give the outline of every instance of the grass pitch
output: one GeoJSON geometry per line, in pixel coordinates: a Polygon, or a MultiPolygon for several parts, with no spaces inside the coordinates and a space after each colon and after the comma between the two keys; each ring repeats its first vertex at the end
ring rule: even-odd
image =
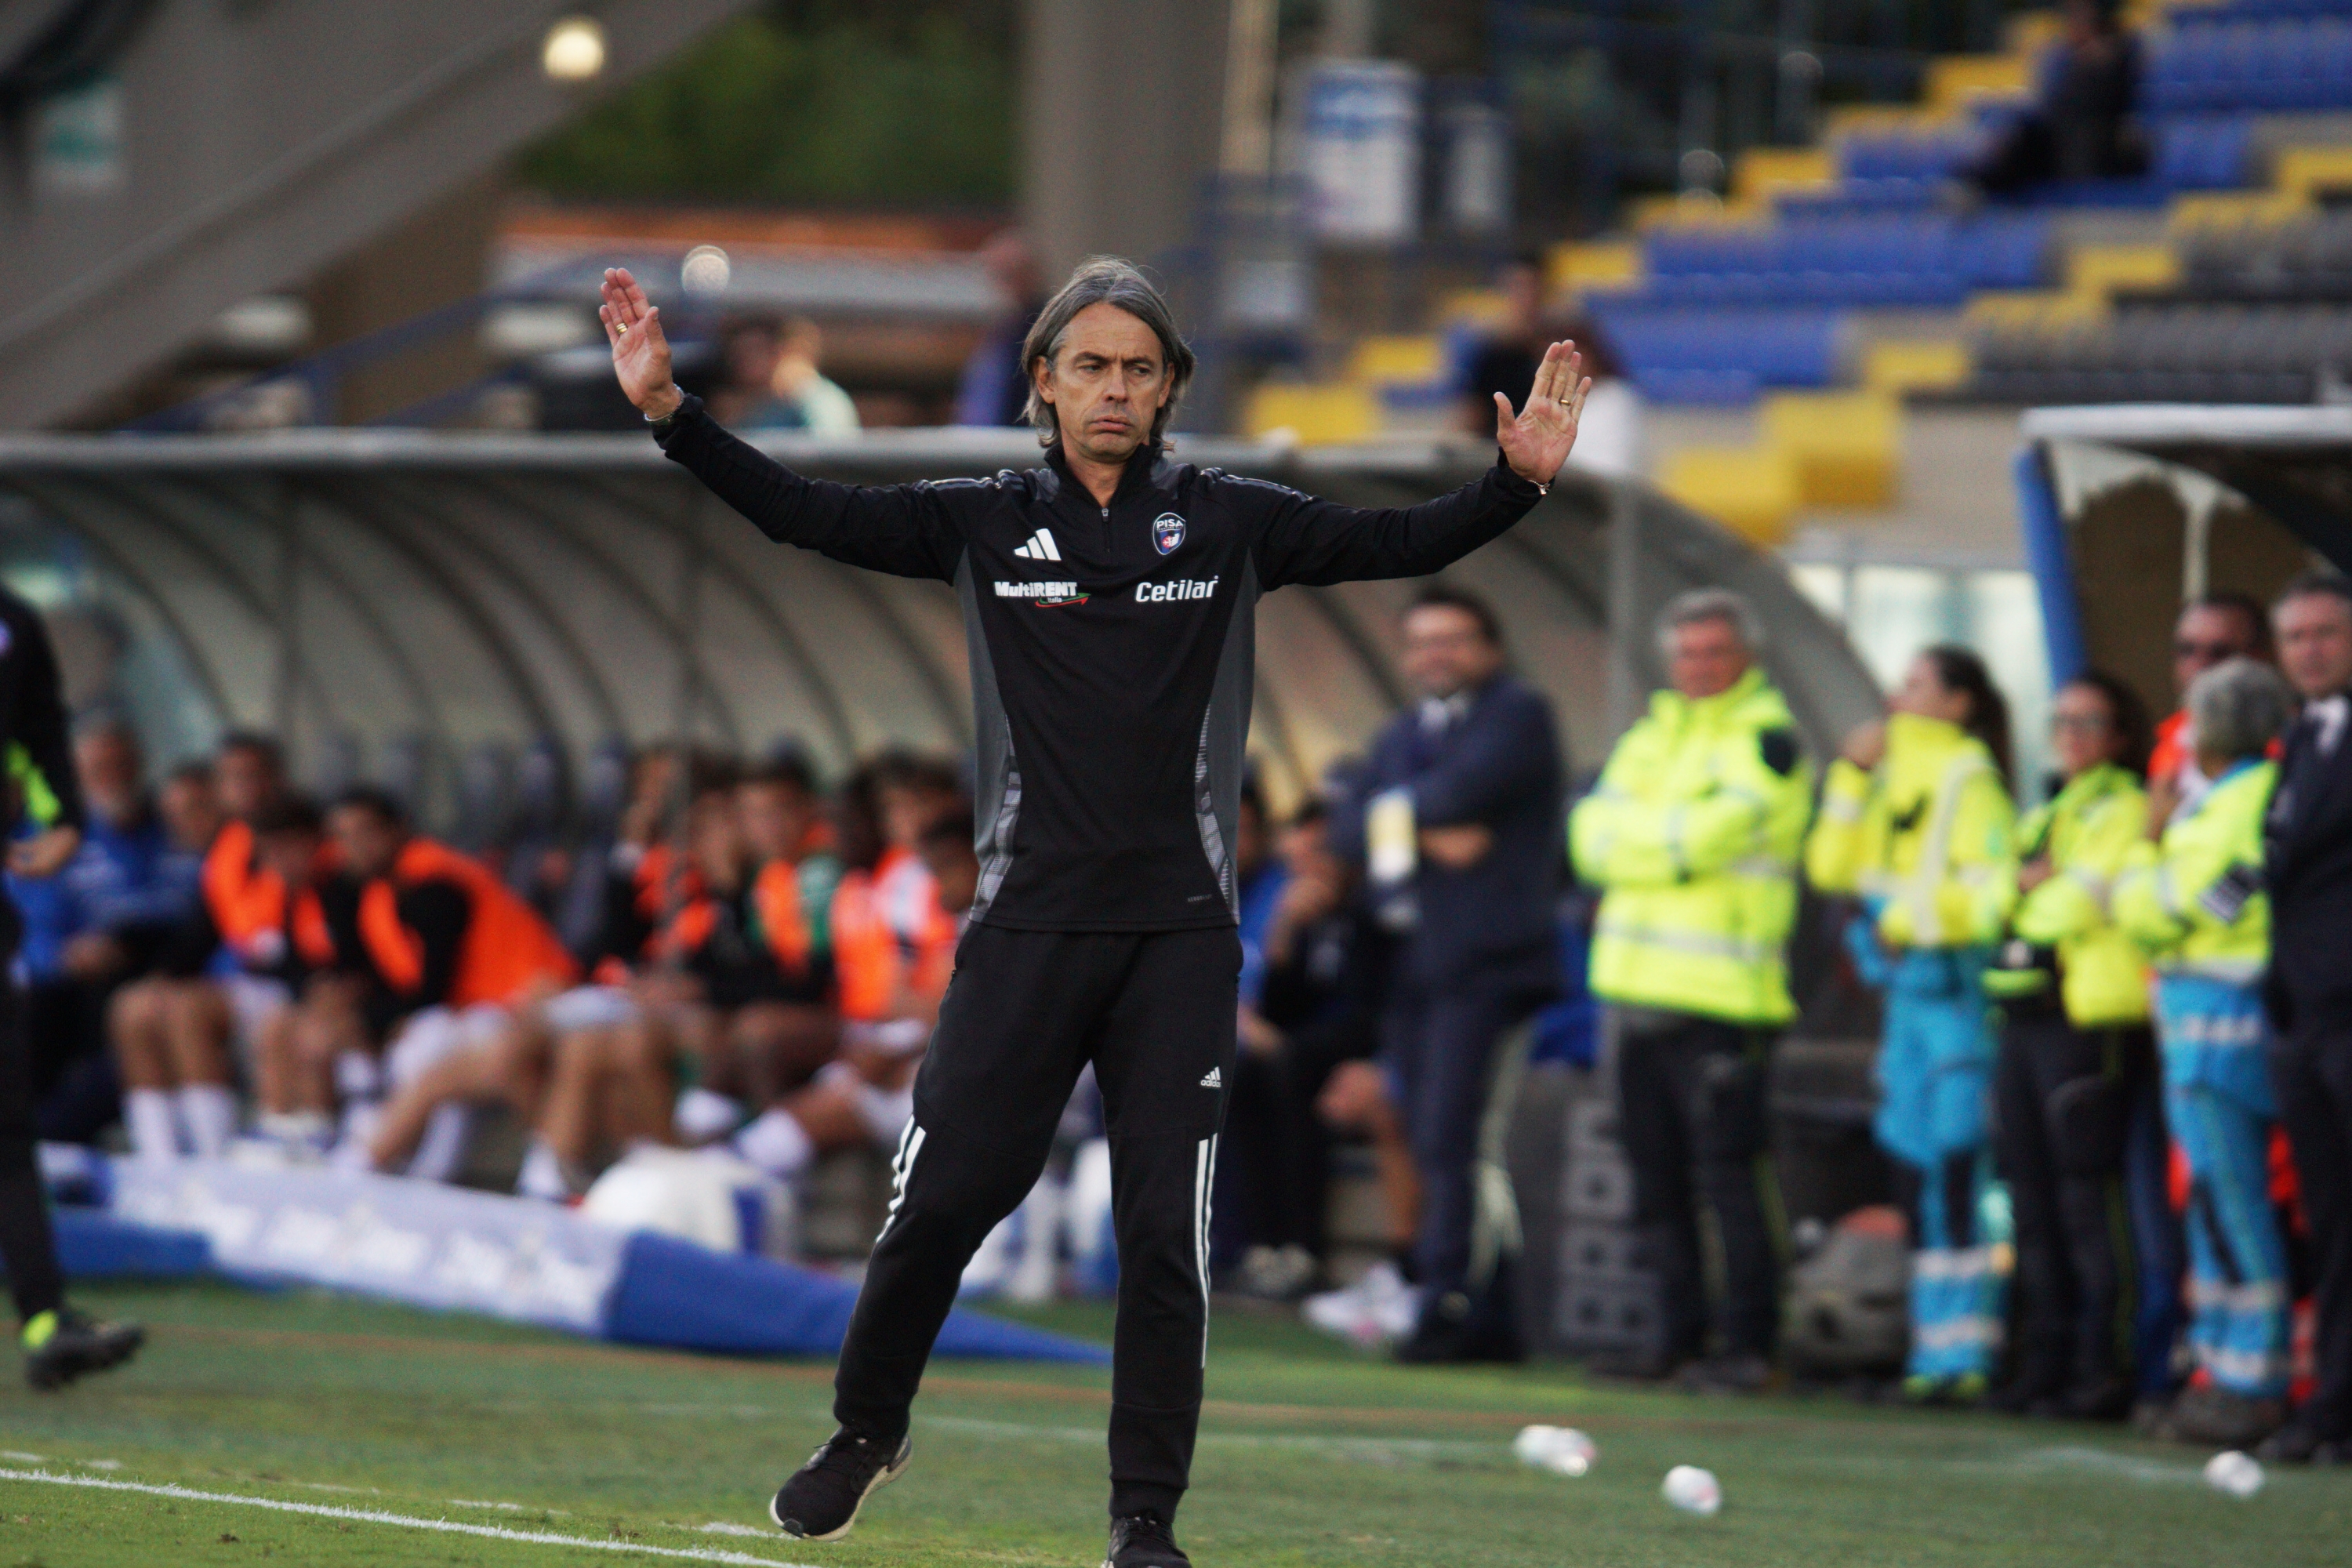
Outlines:
{"type": "MultiPolygon", "coordinates": [[[[913,1468],[873,1501],[851,1541],[829,1547],[782,1541],[764,1521],[770,1491],[827,1432],[828,1367],[631,1352],[507,1326],[302,1293],[258,1295],[204,1285],[81,1291],[87,1304],[151,1324],[151,1348],[132,1368],[52,1396],[0,1389],[0,1474],[79,1480],[0,1479],[0,1567],[182,1563],[570,1565],[701,1561],[905,1568],[1099,1562],[1108,1374],[1088,1369],[940,1363],[918,1408],[913,1468]]],[[[1862,1407],[1829,1397],[1736,1402],[1591,1387],[1569,1368],[1410,1373],[1328,1345],[1286,1320],[1225,1312],[1217,1320],[1195,1483],[1178,1533],[1202,1568],[1336,1564],[1559,1568],[1565,1564],[2341,1564],[2352,1557],[2352,1473],[2278,1471],[2255,1500],[2238,1503],[2200,1484],[2201,1454],[2139,1443],[2102,1429],[1862,1407]],[[1597,1468],[1576,1480],[1519,1468],[1508,1448],[1518,1426],[1537,1421],[1584,1427],[1601,1445],[1597,1468]],[[1713,1521],[1676,1515],[1657,1496],[1664,1470],[1684,1461],[1716,1470],[1727,1501],[1713,1521]]],[[[1073,1306],[1032,1316],[1049,1326],[1100,1337],[1108,1311],[1073,1306]]]]}

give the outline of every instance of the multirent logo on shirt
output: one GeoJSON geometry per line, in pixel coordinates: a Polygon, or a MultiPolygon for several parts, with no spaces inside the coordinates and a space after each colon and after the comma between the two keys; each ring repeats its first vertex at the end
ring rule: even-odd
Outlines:
{"type": "Polygon", "coordinates": [[[1009,598],[1051,600],[1078,597],[1078,589],[1075,582],[1063,581],[1012,582],[999,580],[993,584],[996,596],[1009,598]]]}
{"type": "Polygon", "coordinates": [[[1204,599],[1212,597],[1220,577],[1205,580],[1181,580],[1164,583],[1141,582],[1137,584],[1135,598],[1138,603],[1160,603],[1204,599]]]}

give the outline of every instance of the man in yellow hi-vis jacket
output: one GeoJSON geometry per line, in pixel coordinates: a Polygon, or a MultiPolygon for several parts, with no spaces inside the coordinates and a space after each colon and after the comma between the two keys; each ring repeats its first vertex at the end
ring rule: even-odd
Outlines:
{"type": "Polygon", "coordinates": [[[1669,605],[1661,629],[1673,687],[1654,696],[1649,711],[1619,742],[1594,791],[1571,813],[1571,847],[1580,877],[1603,889],[1591,954],[1591,988],[1617,1011],[1616,1065],[1622,1135],[1633,1170],[1637,1213],[1662,1278],[1666,1332],[1661,1353],[1612,1370],[1664,1376],[1687,1362],[1686,1379],[1700,1386],[1750,1390],[1767,1381],[1778,1318],[1776,1251],[1764,1195],[1765,1071],[1772,1035],[1793,1016],[1783,955],[1797,901],[1796,868],[1811,784],[1786,702],[1754,663],[1759,639],[1751,609],[1734,594],[1703,589],[1669,605]],[[1709,1327],[1696,1213],[1705,1202],[1723,1250],[1724,1298],[1713,1313],[1719,1353],[1702,1361],[1709,1327]]]}

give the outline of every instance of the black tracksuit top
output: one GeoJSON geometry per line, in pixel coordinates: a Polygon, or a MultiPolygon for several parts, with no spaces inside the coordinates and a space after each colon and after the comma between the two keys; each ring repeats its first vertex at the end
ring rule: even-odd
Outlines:
{"type": "Polygon", "coordinates": [[[1059,931],[1148,931],[1234,924],[1234,841],[1253,695],[1255,599],[1274,587],[1433,574],[1498,536],[1533,508],[1541,491],[1502,464],[1444,498],[1407,509],[1346,509],[1281,486],[1174,461],[1154,447],[1130,459],[1109,507],[1099,506],[1051,448],[1045,467],[987,478],[860,488],[802,478],[721,428],[690,395],[660,441],[665,450],[770,537],[866,569],[953,584],[962,602],[974,695],[978,759],[977,846],[982,871],[972,919],[1003,928],[1059,931]]]}

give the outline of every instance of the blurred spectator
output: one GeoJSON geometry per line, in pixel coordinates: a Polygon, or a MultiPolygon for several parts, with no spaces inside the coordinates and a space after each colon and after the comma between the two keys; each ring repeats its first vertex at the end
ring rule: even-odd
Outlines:
{"type": "Polygon", "coordinates": [[[715,416],[739,426],[751,411],[773,398],[772,385],[782,350],[783,330],[782,321],[771,315],[740,317],[723,328],[723,365],[719,384],[711,390],[708,402],[715,416]]]}
{"type": "MultiPolygon", "coordinates": [[[[2247,657],[2269,662],[2273,657],[2268,616],[2263,605],[2250,595],[2222,591],[2200,596],[2183,606],[2174,626],[2172,647],[2175,689],[2182,697],[2199,675],[2229,659],[2247,657]]],[[[2192,806],[2209,783],[2195,765],[2195,742],[2185,706],[2159,723],[2147,767],[2152,822],[2160,826],[2185,807],[2192,806]]]]}
{"type": "MultiPolygon", "coordinates": [[[[1295,1300],[1317,1284],[1326,1263],[1331,1130],[1317,1105],[1336,1069],[1377,1051],[1377,938],[1353,898],[1349,869],[1329,847],[1326,807],[1312,801],[1277,835],[1265,825],[1263,805],[1254,786],[1245,788],[1236,842],[1244,954],[1238,1051],[1221,1149],[1219,1208],[1245,1244],[1234,1288],[1268,1300],[1295,1300]]],[[[1403,1214],[1401,1238],[1409,1248],[1413,1217],[1409,1207],[1403,1214]]],[[[1380,1128],[1394,1128],[1393,1113],[1378,1120],[1380,1128]]]]}
{"type": "Polygon", "coordinates": [[[962,426],[1027,426],[1028,368],[1022,363],[1022,347],[1046,298],[1042,275],[1024,236],[1015,229],[1000,230],[982,248],[980,256],[1001,296],[1003,311],[966,361],[958,391],[954,423],[962,426]]]}
{"type": "Polygon", "coordinates": [[[859,416],[848,394],[821,373],[823,337],[818,325],[804,317],[793,317],[782,329],[764,397],[753,397],[738,420],[747,429],[797,429],[821,436],[856,435],[860,429],[859,416]]]}
{"type": "Polygon", "coordinates": [[[346,1096],[362,1100],[384,1095],[381,1114],[359,1118],[339,1160],[439,1180],[452,1179],[465,1155],[473,1100],[525,1099],[531,1067],[522,1059],[531,1034],[521,1013],[571,984],[577,969],[550,926],[480,862],[414,833],[401,806],[382,790],[359,786],[338,799],[327,817],[341,875],[358,884],[357,936],[373,980],[363,1012],[372,1038],[381,1042],[379,1090],[363,1068],[346,1088],[346,1096]]]}
{"type": "MultiPolygon", "coordinates": [[[[202,854],[216,815],[202,808],[167,820],[147,791],[138,739],[121,720],[104,716],[81,725],[73,750],[87,815],[80,848],[56,877],[35,881],[11,875],[8,891],[23,916],[25,933],[18,958],[25,984],[23,1025],[43,1137],[72,1142],[90,1140],[120,1113],[120,1089],[106,1042],[106,1011],[121,988],[157,968],[174,931],[195,908],[202,854]],[[174,827],[205,836],[192,841],[175,835],[174,827]]],[[[184,806],[188,786],[176,780],[169,792],[184,806]]]]}
{"type": "Polygon", "coordinates": [[[1481,1247],[1474,1274],[1474,1230],[1480,1226],[1478,1142],[1501,1038],[1550,996],[1556,984],[1553,913],[1558,882],[1559,740],[1548,700],[1507,673],[1497,619],[1481,599],[1437,585],[1423,591],[1403,616],[1403,666],[1421,699],[1384,728],[1372,749],[1360,801],[1350,802],[1333,840],[1367,867],[1375,909],[1400,943],[1381,1026],[1385,1062],[1394,1076],[1423,1192],[1416,1259],[1428,1300],[1415,1331],[1398,1354],[1414,1362],[1516,1359],[1523,1353],[1500,1247],[1481,1247]]]}
{"type": "Polygon", "coordinates": [[[1564,334],[1575,343],[1592,383],[1579,417],[1577,438],[1568,462],[1580,469],[1617,477],[1639,479],[1646,475],[1645,410],[1643,399],[1597,321],[1585,317],[1570,323],[1564,334]]]}
{"type": "Polygon", "coordinates": [[[1662,1378],[1682,1366],[1694,1387],[1755,1393],[1769,1380],[1780,1308],[1776,1248],[1758,1174],[1766,1152],[1768,1068],[1774,1035],[1794,1018],[1784,955],[1797,905],[1796,868],[1812,797],[1788,703],[1756,664],[1759,623],[1745,599],[1721,590],[1685,593],[1667,605],[1659,627],[1673,689],[1654,695],[1648,713],[1621,739],[1594,790],[1570,816],[1571,839],[1578,875],[1605,890],[1595,921],[1590,985],[1615,1009],[1619,1130],[1633,1170],[1637,1216],[1659,1274],[1667,1322],[1660,1352],[1609,1370],[1662,1378]],[[1698,1220],[1704,1204],[1721,1253],[1722,1296],[1710,1315],[1698,1220]]]}
{"type": "Polygon", "coordinates": [[[2272,919],[2262,875],[2263,822],[2279,771],[2266,754],[2293,715],[2293,695],[2273,669],[2239,658],[2200,675],[2187,694],[2200,768],[2210,784],[2197,805],[2164,828],[2160,847],[2145,844],[2111,894],[2116,921],[2148,952],[2158,973],[2158,1013],[2170,1129],[2189,1171],[2189,1225],[2191,1260],[2189,1342],[2198,1375],[2157,1427],[2160,1436],[2222,1447],[2252,1447],[2282,1424],[2287,1379],[2287,1279],[2283,1239],[2269,1198],[2269,1145],[2276,1102],[2262,1049],[2267,1034],[2260,982],[2269,952],[2272,919]]]}
{"type": "Polygon", "coordinates": [[[1888,704],[1889,718],[1854,731],[1829,772],[1819,816],[1806,843],[1808,878],[1822,892],[1860,897],[1862,912],[1847,930],[1863,978],[1884,990],[1885,1020],[1877,1073],[1882,1094],[1874,1131],[1907,1186],[1915,1249],[1911,1290],[1913,1342],[1905,1387],[1907,1396],[1927,1403],[1971,1402],[1984,1394],[2001,1331],[2000,1280],[1980,1218],[1990,1181],[1990,1083],[1995,1050],[1982,976],[2001,924],[1994,879],[2013,851],[2008,706],[1976,654],[1943,645],[1916,658],[1888,704]]]}
{"type": "MultiPolygon", "coordinates": [[[[268,1144],[291,1158],[316,1159],[330,1143],[334,1124],[336,1062],[342,1054],[363,1047],[359,1005],[363,981],[351,956],[359,952],[357,887],[328,870],[321,815],[307,798],[279,788],[239,821],[249,871],[277,890],[269,924],[248,929],[236,979],[255,989],[268,986],[278,1000],[249,1039],[258,1131],[268,1144]]],[[[210,984],[199,982],[118,1007],[115,1045],[129,1085],[130,1130],[134,1152],[151,1159],[174,1153],[167,1111],[142,1113],[137,1090],[143,1084],[227,1097],[234,1082],[226,1005],[210,984]]],[[[221,1152],[205,1142],[230,1131],[184,1113],[191,1151],[202,1157],[221,1152]]],[[[217,936],[207,921],[194,928],[207,943],[217,936]]]]}
{"type": "Polygon", "coordinates": [[[2021,823],[2007,936],[1986,982],[2004,1017],[1996,1079],[1999,1165],[2009,1185],[2016,1247],[2019,1337],[2011,1379],[1995,1400],[2014,1413],[2116,1420],[2131,1411],[2137,1384],[2127,1363],[2130,1249],[2116,1226],[2134,1103],[2154,1073],[2147,966],[2129,937],[2114,924],[2104,894],[2147,834],[2147,801],[2139,783],[2150,738],[2145,708],[2125,683],[2094,671],[2069,680],[2053,697],[2051,734],[2061,782],[2053,798],[2021,823]]]}
{"type": "Polygon", "coordinates": [[[1989,196],[2007,196],[2052,180],[2076,181],[2137,175],[2147,169],[2148,151],[2144,133],[2132,113],[2139,89],[2140,53],[2137,41],[2122,24],[2120,0],[2067,0],[2063,41],[2044,65],[2035,103],[2001,129],[1967,171],[1967,176],[1989,196]]]}
{"type": "Polygon", "coordinates": [[[2352,585],[2335,574],[2314,574],[2293,583],[2275,606],[2274,622],[2284,671],[2305,706],[2288,735],[2265,833],[2263,872],[2272,904],[2274,946],[2265,994],[2273,1028],[2270,1066],[2282,1119],[2291,1140],[2317,1278],[2315,1335],[2315,1388],[2290,1425],[2264,1446],[2263,1457],[2288,1461],[2352,1462],[2352,585]]]}
{"type": "Polygon", "coordinates": [[[1536,372],[1549,343],[1545,322],[1543,264],[1539,256],[1522,256],[1507,262],[1496,275],[1496,287],[1503,300],[1503,313],[1492,331],[1481,341],[1466,364],[1463,427],[1470,436],[1490,440],[1496,431],[1496,396],[1507,397],[1514,411],[1524,407],[1531,390],[1536,372]]]}
{"type": "Polygon", "coordinates": [[[845,869],[829,907],[842,1029],[839,1053],[805,1085],[772,1102],[732,1140],[736,1153],[780,1180],[794,1181],[815,1157],[831,1150],[863,1143],[894,1145],[912,1117],[912,1082],[936,1020],[979,871],[964,863],[971,840],[971,811],[950,768],[924,759],[892,752],[869,763],[845,788],[840,835],[845,869]],[[948,868],[946,883],[931,868],[948,868]]]}
{"type": "MultiPolygon", "coordinates": [[[[184,1151],[203,1157],[217,1156],[236,1130],[231,1038],[258,1055],[292,999],[287,984],[289,906],[287,885],[263,857],[252,824],[284,795],[283,755],[270,737],[236,731],[222,739],[212,771],[214,804],[194,803],[188,827],[218,822],[200,865],[196,907],[162,948],[155,973],[121,988],[108,1013],[109,1037],[126,1088],[124,1110],[134,1152],[163,1159],[184,1151]]],[[[324,1131],[304,1122],[304,1134],[316,1138],[324,1131]]]]}

